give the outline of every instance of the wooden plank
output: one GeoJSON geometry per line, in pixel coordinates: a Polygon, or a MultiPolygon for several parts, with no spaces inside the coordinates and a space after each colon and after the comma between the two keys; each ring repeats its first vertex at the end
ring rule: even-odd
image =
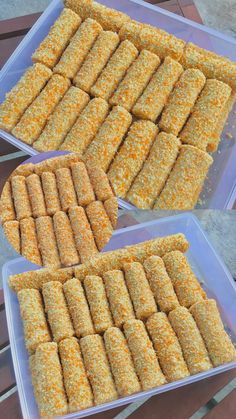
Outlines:
{"type": "Polygon", "coordinates": [[[177,0],[171,0],[164,2],[156,5],[161,8],[169,11],[175,14],[177,14],[183,16],[182,10],[181,9],[179,5],[177,0]]]}
{"type": "Polygon", "coordinates": [[[12,38],[0,40],[0,52],[1,50],[0,59],[0,68],[2,68],[5,63],[14,51],[18,45],[24,37],[24,35],[20,35],[22,36],[17,36],[12,38]]]}
{"type": "Polygon", "coordinates": [[[178,3],[183,14],[183,16],[198,23],[202,23],[202,19],[199,13],[197,8],[192,0],[178,0],[178,3]]]}
{"type": "Polygon", "coordinates": [[[30,157],[26,155],[24,156],[10,160],[4,161],[0,163],[0,193],[2,190],[3,186],[5,183],[7,179],[14,169],[22,162],[29,158],[30,157]]]}
{"type": "Polygon", "coordinates": [[[217,405],[206,415],[205,414],[204,419],[221,419],[226,416],[226,419],[235,419],[236,417],[236,389],[235,389],[229,394],[217,405]]]}
{"type": "Polygon", "coordinates": [[[21,35],[25,35],[42,13],[35,13],[33,14],[27,15],[1,21],[0,30],[0,39],[4,39],[21,35]]]}
{"type": "Polygon", "coordinates": [[[9,143],[4,140],[5,139],[0,138],[0,156],[8,154],[19,151],[16,147],[9,143]]]}
{"type": "Polygon", "coordinates": [[[0,289],[0,310],[4,304],[4,296],[3,289],[0,289]]]}
{"type": "Polygon", "coordinates": [[[0,403],[0,416],[1,418],[18,419],[22,419],[22,416],[18,394],[17,392],[13,394],[0,403]]]}
{"type": "Polygon", "coordinates": [[[10,348],[9,348],[0,353],[0,396],[6,392],[10,389],[15,385],[15,378],[12,360],[10,348]]]}
{"type": "Polygon", "coordinates": [[[9,339],[7,326],[6,315],[5,311],[4,306],[2,306],[2,310],[0,312],[0,350],[5,347],[5,346],[9,344],[9,339]]]}

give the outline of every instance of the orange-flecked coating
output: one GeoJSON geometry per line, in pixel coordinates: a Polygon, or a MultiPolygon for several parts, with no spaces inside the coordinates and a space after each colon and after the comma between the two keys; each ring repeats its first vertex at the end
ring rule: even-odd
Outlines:
{"type": "Polygon", "coordinates": [[[19,221],[13,220],[9,220],[11,221],[6,221],[3,225],[3,230],[6,237],[9,243],[12,245],[16,252],[21,253],[21,243],[19,225],[19,221]]]}
{"type": "Polygon", "coordinates": [[[41,176],[41,179],[44,197],[45,201],[46,209],[48,215],[52,215],[61,210],[61,208],[59,196],[57,187],[55,174],[51,172],[43,172],[41,176]]]}
{"type": "Polygon", "coordinates": [[[162,209],[189,210],[194,208],[197,202],[210,166],[213,162],[212,157],[204,151],[190,145],[184,145],[180,147],[180,152],[170,174],[162,191],[154,204],[154,209],[162,209]]]}
{"type": "Polygon", "coordinates": [[[92,48],[88,54],[85,60],[80,69],[76,75],[73,80],[74,84],[78,87],[89,93],[91,88],[96,81],[101,72],[106,65],[110,57],[115,50],[119,42],[119,38],[117,33],[109,31],[102,31],[99,35],[92,48]]]}
{"type": "Polygon", "coordinates": [[[142,50],[137,59],[133,62],[131,66],[128,70],[123,80],[119,84],[117,89],[108,101],[112,105],[119,105],[125,107],[129,112],[137,100],[143,92],[153,74],[159,65],[160,64],[160,60],[158,56],[146,50],[142,50]]]}
{"type": "Polygon", "coordinates": [[[84,92],[76,87],[72,86],[65,94],[63,98],[55,108],[39,138],[34,142],[33,147],[40,152],[44,152],[58,149],[64,140],[67,134],[70,130],[74,124],[78,117],[81,112],[88,103],[90,99],[88,95],[84,92]]]}
{"type": "Polygon", "coordinates": [[[23,322],[24,333],[25,343],[26,347],[30,354],[34,353],[39,344],[46,342],[50,342],[51,338],[45,314],[41,295],[39,291],[34,289],[24,289],[19,291],[17,295],[19,303],[22,322],[23,322]]]}
{"type": "Polygon", "coordinates": [[[108,100],[114,92],[125,75],[127,71],[132,63],[137,57],[138,51],[130,41],[126,40],[121,42],[119,46],[110,59],[101,74],[98,78],[95,84],[91,87],[90,92],[92,96],[99,97],[108,100]]]}
{"type": "Polygon", "coordinates": [[[152,146],[149,154],[141,170],[131,186],[131,187],[126,196],[127,199],[133,204],[142,209],[148,209],[152,208],[156,199],[162,190],[174,164],[178,154],[181,143],[179,139],[173,135],[161,131],[157,137],[152,146]]]}
{"type": "Polygon", "coordinates": [[[182,253],[178,251],[173,251],[163,256],[163,260],[168,274],[171,280],[176,293],[180,304],[188,308],[195,303],[207,297],[196,277],[189,264],[186,256],[182,253]]]}
{"type": "Polygon", "coordinates": [[[134,106],[132,112],[135,116],[143,119],[147,119],[155,122],[157,118],[161,113],[175,84],[183,71],[182,66],[176,61],[169,57],[166,57],[164,61],[160,67],[159,67],[144,91],[134,106]]]}
{"type": "Polygon", "coordinates": [[[196,69],[186,69],[181,76],[175,86],[169,97],[161,116],[161,118],[158,124],[163,131],[177,135],[179,134],[192,110],[195,103],[200,93],[204,86],[206,79],[204,75],[200,70],[196,69]]]}
{"type": "Polygon", "coordinates": [[[16,216],[13,202],[12,195],[11,182],[7,181],[4,186],[2,190],[0,201],[0,215],[2,225],[5,221],[10,221],[15,220],[16,216]]]}
{"type": "Polygon", "coordinates": [[[33,263],[40,265],[42,265],[42,261],[39,250],[38,246],[38,242],[36,233],[35,220],[31,217],[20,220],[20,224],[21,246],[21,252],[22,256],[33,263]]]}
{"type": "Polygon", "coordinates": [[[54,214],[53,219],[54,230],[57,244],[59,252],[61,262],[63,266],[71,266],[79,263],[80,259],[76,249],[75,243],[72,230],[69,219],[66,213],[62,211],[59,211],[54,214]]]}
{"type": "Polygon", "coordinates": [[[14,127],[17,123],[27,108],[37,96],[43,88],[50,77],[52,73],[50,69],[41,64],[34,64],[33,66],[29,67],[14,87],[6,95],[5,99],[0,106],[0,128],[10,132],[14,127]]]}
{"type": "Polygon", "coordinates": [[[193,145],[203,150],[206,150],[209,141],[216,128],[219,118],[231,94],[231,88],[226,84],[218,80],[212,79],[208,79],[197,101],[194,106],[190,117],[180,134],[181,141],[187,144],[193,145]]]}
{"type": "Polygon", "coordinates": [[[93,139],[102,123],[103,123],[108,113],[109,106],[107,102],[100,98],[95,98],[90,101],[86,107],[82,112],[74,125],[62,144],[58,149],[64,150],[68,150],[72,151],[77,152],[82,156],[85,151],[93,139]]]}
{"type": "Polygon", "coordinates": [[[115,193],[119,197],[124,198],[130,187],[135,177],[139,172],[147,156],[158,131],[158,129],[156,125],[149,121],[144,121],[140,120],[133,123],[131,126],[127,136],[119,151],[110,167],[108,173],[108,177],[111,183],[115,193]]]}
{"type": "Polygon", "coordinates": [[[67,400],[64,387],[63,380],[62,370],[58,354],[58,345],[54,342],[47,343],[42,343],[37,349],[34,358],[34,368],[31,369],[34,376],[32,380],[33,383],[40,415],[43,418],[49,418],[66,414],[68,411],[67,400]]]}
{"type": "Polygon", "coordinates": [[[75,12],[80,16],[82,20],[85,20],[89,15],[89,9],[90,5],[92,5],[93,0],[79,0],[81,1],[73,0],[64,0],[64,3],[65,7],[69,8],[75,12]]]}
{"type": "Polygon", "coordinates": [[[78,162],[71,165],[71,167],[72,177],[79,205],[81,206],[85,206],[89,204],[93,201],[95,200],[95,196],[89,177],[85,164],[82,162],[78,162]]]}
{"type": "Polygon", "coordinates": [[[128,320],[124,325],[124,332],[127,340],[128,346],[131,352],[136,372],[140,380],[142,387],[144,391],[161,385],[166,382],[165,378],[160,368],[152,343],[149,338],[143,322],[140,320],[132,319],[134,320],[128,320]]]}
{"type": "Polygon", "coordinates": [[[112,270],[104,273],[103,276],[106,292],[109,302],[112,314],[114,321],[116,327],[121,327],[127,320],[135,318],[134,312],[131,300],[125,283],[123,271],[119,270],[112,270]]]}
{"type": "Polygon", "coordinates": [[[63,378],[67,396],[69,404],[69,412],[74,412],[91,407],[93,404],[93,396],[91,388],[86,374],[78,341],[75,337],[65,339],[59,343],[58,347],[63,371],[63,378]]]}
{"type": "Polygon", "coordinates": [[[141,30],[145,25],[142,23],[134,20],[130,20],[123,24],[124,25],[120,28],[119,35],[120,39],[124,41],[129,40],[138,50],[142,49],[140,36],[141,30]]]}
{"type": "Polygon", "coordinates": [[[98,254],[98,250],[96,246],[93,234],[84,209],[85,208],[77,206],[69,209],[69,216],[70,222],[74,237],[75,245],[80,257],[81,263],[84,263],[90,260],[90,258],[98,254]]]}
{"type": "Polygon", "coordinates": [[[116,228],[118,215],[118,202],[116,197],[112,197],[114,198],[110,198],[105,201],[104,202],[104,207],[107,214],[109,218],[113,228],[114,229],[116,228]]]}
{"type": "Polygon", "coordinates": [[[114,197],[114,193],[113,192],[107,176],[104,171],[104,170],[99,167],[93,166],[88,165],[87,167],[91,183],[95,193],[97,199],[103,202],[110,198],[114,197]]]}
{"type": "Polygon", "coordinates": [[[42,161],[34,166],[34,172],[39,175],[41,176],[43,172],[55,172],[57,169],[62,168],[70,168],[72,164],[82,160],[81,159],[80,156],[76,153],[71,153],[64,155],[47,159],[42,161]]]}
{"type": "Polygon", "coordinates": [[[32,103],[27,109],[18,123],[12,131],[13,135],[17,138],[30,145],[32,145],[34,141],[36,141],[44,128],[50,115],[53,111],[55,107],[59,102],[70,86],[70,81],[67,79],[59,75],[53,75],[50,79],[45,87],[32,103]]]}
{"type": "Polygon", "coordinates": [[[49,33],[32,55],[32,62],[40,62],[44,64],[49,68],[53,68],[58,61],[63,51],[69,43],[70,39],[78,28],[81,22],[81,18],[75,13],[71,9],[64,8],[58,19],[56,20],[54,24],[50,29],[49,33]]]}
{"type": "Polygon", "coordinates": [[[103,30],[99,23],[94,20],[89,18],[84,21],[79,28],[72,39],[71,39],[70,43],[62,55],[59,61],[55,67],[53,72],[61,74],[66,77],[73,79],[76,74],[79,70],[84,60],[99,34],[103,30]]]}
{"type": "Polygon", "coordinates": [[[76,194],[75,192],[73,183],[70,169],[68,168],[59,168],[61,169],[57,169],[55,173],[56,175],[57,186],[59,194],[62,210],[66,212],[70,207],[78,205],[77,204],[76,194]]]}
{"type": "Polygon", "coordinates": [[[63,291],[63,286],[60,282],[56,281],[51,281],[44,284],[42,288],[43,299],[45,306],[45,310],[52,333],[54,342],[58,342],[68,337],[72,337],[74,335],[74,331],[63,291]]]}
{"type": "Polygon", "coordinates": [[[130,351],[127,344],[126,340],[123,334],[120,329],[115,327],[110,327],[104,334],[104,340],[106,352],[107,354],[118,393],[121,396],[127,396],[132,394],[141,390],[141,387],[137,376],[134,367],[130,351]]]}
{"type": "Polygon", "coordinates": [[[45,216],[36,218],[35,222],[38,242],[38,246],[40,251],[42,260],[42,264],[47,267],[53,268],[57,268],[61,266],[60,260],[57,247],[56,240],[54,232],[52,218],[49,216],[45,216]]]}
{"type": "Polygon", "coordinates": [[[28,163],[24,164],[25,163],[21,164],[15,169],[11,175],[11,177],[15,176],[16,175],[24,176],[26,177],[32,175],[34,171],[34,164],[32,163],[28,163]]]}
{"type": "Polygon", "coordinates": [[[174,331],[171,326],[165,313],[159,312],[152,315],[147,321],[146,326],[149,333],[160,364],[162,370],[168,382],[179,380],[190,375],[186,364],[184,360],[181,348],[177,338],[174,331]]]}
{"type": "Polygon", "coordinates": [[[29,198],[32,210],[32,214],[34,218],[42,216],[47,215],[46,207],[44,199],[43,190],[42,191],[41,181],[39,176],[35,174],[33,174],[25,178],[29,198]]]}
{"type": "Polygon", "coordinates": [[[113,325],[112,317],[111,315],[103,281],[101,277],[93,275],[90,275],[85,278],[83,283],[86,295],[88,301],[93,322],[96,333],[103,333],[107,329],[113,325]]]}
{"type": "Polygon", "coordinates": [[[125,279],[134,308],[135,312],[137,318],[143,320],[147,319],[150,316],[157,311],[157,307],[150,286],[146,277],[145,272],[142,265],[138,262],[132,262],[124,265],[125,279]]]}
{"type": "Polygon", "coordinates": [[[184,357],[188,367],[190,374],[195,374],[211,369],[212,365],[207,352],[204,342],[195,322],[192,316],[187,308],[180,306],[174,310],[169,313],[169,321],[177,336],[183,352],[184,357]]]}
{"type": "Polygon", "coordinates": [[[178,307],[179,303],[176,295],[170,278],[167,273],[163,260],[158,256],[153,255],[146,259],[144,263],[144,267],[146,275],[155,298],[157,304],[161,311],[168,313],[178,307]]]}
{"type": "Polygon", "coordinates": [[[109,114],[100,128],[93,141],[92,141],[85,154],[85,159],[87,163],[99,166],[106,172],[116,153],[122,141],[130,126],[132,121],[132,117],[130,113],[126,109],[119,106],[115,106],[109,114]]]}
{"type": "Polygon", "coordinates": [[[75,333],[78,338],[95,333],[89,309],[88,303],[85,296],[83,288],[80,281],[76,278],[72,278],[65,282],[63,286],[63,289],[66,299],[70,315],[72,319],[75,333]]]}
{"type": "Polygon", "coordinates": [[[16,215],[17,220],[20,220],[24,218],[30,217],[32,214],[32,212],[29,198],[26,185],[26,178],[23,176],[17,176],[19,175],[11,177],[11,181],[12,195],[15,209],[16,215]]]}
{"type": "Polygon", "coordinates": [[[108,243],[113,233],[113,229],[111,223],[103,205],[102,201],[95,201],[91,203],[86,207],[86,213],[91,226],[97,247],[100,252],[108,243]]]}
{"type": "Polygon", "coordinates": [[[236,360],[236,351],[234,346],[224,328],[217,306],[216,301],[212,299],[208,299],[194,304],[190,309],[190,311],[193,316],[195,320],[206,345],[210,358],[214,367],[236,360]]]}
{"type": "Polygon", "coordinates": [[[9,276],[9,284],[10,288],[16,292],[16,293],[22,289],[28,288],[29,289],[34,289],[41,290],[44,283],[51,281],[58,281],[63,283],[72,278],[73,274],[72,268],[55,269],[51,268],[44,268],[44,269],[29,271],[14,275],[9,276]]]}
{"type": "Polygon", "coordinates": [[[228,84],[235,90],[236,86],[236,63],[231,61],[225,57],[219,55],[213,52],[204,49],[190,42],[186,46],[181,61],[182,65],[186,68],[197,68],[202,71],[207,78],[214,78],[222,81],[228,84]]]}

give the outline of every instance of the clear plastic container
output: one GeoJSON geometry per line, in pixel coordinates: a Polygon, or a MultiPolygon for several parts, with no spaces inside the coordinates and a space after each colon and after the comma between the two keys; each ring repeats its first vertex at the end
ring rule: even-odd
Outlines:
{"type": "MultiPolygon", "coordinates": [[[[236,61],[236,40],[223,34],[152,5],[140,0],[100,0],[101,3],[113,8],[126,12],[134,19],[157,26],[189,42],[190,41],[202,47],[222,55],[228,56],[231,60],[236,61]]],[[[236,104],[228,119],[228,123],[223,132],[219,150],[214,156],[214,163],[210,169],[208,178],[204,185],[204,189],[201,195],[201,204],[197,206],[200,208],[214,208],[219,209],[232,208],[236,197],[236,146],[235,142],[236,138],[236,104]],[[232,140],[227,139],[227,133],[234,135],[232,140]]],[[[4,100],[5,95],[15,84],[24,72],[27,67],[31,65],[31,56],[33,52],[48,32],[50,27],[56,19],[62,10],[63,4],[61,0],[53,0],[46,10],[25,37],[3,68],[0,74],[0,103],[4,100]]],[[[39,153],[32,148],[5,131],[0,130],[0,136],[14,145],[31,155],[39,153]]],[[[129,209],[133,207],[121,199],[120,206],[123,208],[129,209]]]]}
{"type": "MultiPolygon", "coordinates": [[[[187,255],[196,275],[203,283],[203,287],[207,293],[208,297],[216,299],[227,330],[233,341],[236,341],[236,291],[235,284],[230,273],[215,251],[199,224],[198,220],[190,212],[179,215],[149,222],[119,230],[115,232],[106,250],[110,250],[158,237],[181,232],[185,234],[190,243],[190,248],[187,255]]],[[[22,412],[24,419],[38,419],[38,413],[33,392],[28,364],[28,356],[24,344],[22,325],[16,294],[9,289],[7,281],[10,275],[38,268],[24,259],[18,258],[5,264],[3,268],[3,282],[9,335],[14,368],[22,412]]],[[[143,392],[102,405],[64,416],[62,418],[79,418],[87,416],[133,402],[195,382],[220,373],[236,367],[236,361],[193,376],[143,392]]]]}

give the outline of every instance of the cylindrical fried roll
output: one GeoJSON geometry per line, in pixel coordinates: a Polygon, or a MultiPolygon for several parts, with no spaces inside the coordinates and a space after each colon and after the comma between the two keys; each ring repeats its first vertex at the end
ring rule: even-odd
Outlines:
{"type": "Polygon", "coordinates": [[[153,207],[155,200],[158,196],[163,188],[177,157],[181,143],[179,139],[173,135],[161,132],[157,137],[152,146],[149,154],[141,170],[136,178],[127,194],[126,198],[133,204],[142,209],[149,209],[153,207]]]}
{"type": "Polygon", "coordinates": [[[41,176],[43,172],[54,172],[54,174],[56,170],[60,168],[71,168],[71,165],[76,162],[81,161],[81,157],[76,153],[69,153],[62,155],[44,160],[34,165],[34,172],[40,176],[41,176]]]}
{"type": "Polygon", "coordinates": [[[173,251],[163,256],[163,260],[168,274],[171,280],[179,300],[180,304],[188,308],[189,307],[198,301],[200,301],[207,297],[196,277],[189,264],[186,256],[181,252],[177,251],[173,251]]]}
{"type": "Polygon", "coordinates": [[[192,110],[193,107],[200,93],[204,86],[206,79],[203,73],[197,69],[187,69],[181,76],[175,87],[169,97],[166,105],[162,113],[161,118],[159,123],[159,127],[166,132],[178,135],[185,123],[192,110]]]}
{"type": "Polygon", "coordinates": [[[179,306],[179,303],[172,284],[171,280],[167,274],[163,260],[159,257],[154,255],[145,260],[144,265],[145,272],[156,301],[161,311],[168,313],[169,312],[179,306]]]}
{"type": "Polygon", "coordinates": [[[16,216],[12,197],[12,193],[11,182],[7,181],[4,186],[1,194],[0,205],[0,214],[1,222],[2,224],[7,221],[15,220],[16,216]]]}
{"type": "Polygon", "coordinates": [[[54,68],[54,72],[61,74],[65,77],[73,79],[76,74],[79,70],[84,60],[95,41],[102,29],[98,22],[94,20],[89,18],[84,21],[79,28],[72,39],[71,39],[70,43],[62,55],[58,63],[54,68]]]}
{"type": "Polygon", "coordinates": [[[154,72],[157,68],[160,63],[160,60],[158,56],[146,50],[143,50],[138,57],[132,64],[123,80],[119,84],[117,89],[114,93],[109,100],[110,105],[119,105],[125,107],[129,112],[139,97],[140,97],[148,83],[154,72]]]}
{"type": "Polygon", "coordinates": [[[59,103],[55,108],[52,114],[49,119],[47,124],[43,131],[33,146],[37,151],[44,152],[53,150],[57,150],[64,140],[67,134],[70,130],[81,112],[88,103],[90,99],[88,95],[84,92],[76,87],[71,86],[59,103]]]}
{"type": "Polygon", "coordinates": [[[32,380],[35,387],[39,411],[41,418],[60,416],[66,414],[68,410],[67,401],[63,381],[62,370],[58,354],[58,345],[54,342],[47,343],[43,343],[37,348],[34,359],[34,366],[33,370],[34,376],[32,380]]]}
{"type": "Polygon", "coordinates": [[[97,199],[103,202],[110,198],[114,197],[114,195],[110,184],[107,176],[104,171],[104,170],[99,167],[93,166],[92,167],[88,166],[88,170],[91,183],[93,187],[97,199]]]}
{"type": "Polygon", "coordinates": [[[34,217],[38,217],[42,216],[47,215],[43,192],[41,184],[40,178],[37,174],[32,174],[25,179],[29,197],[31,205],[33,218],[34,217]]]}
{"type": "Polygon", "coordinates": [[[94,399],[95,404],[97,405],[109,402],[118,398],[118,396],[112,376],[105,349],[103,341],[100,335],[95,334],[84,337],[80,340],[80,345],[83,357],[85,368],[93,391],[94,399]]]}
{"type": "Polygon", "coordinates": [[[21,253],[21,244],[19,226],[19,222],[15,220],[10,220],[12,221],[6,221],[3,225],[3,230],[6,237],[9,242],[13,247],[16,251],[16,252],[21,253]]]}
{"type": "Polygon", "coordinates": [[[120,28],[119,32],[119,36],[121,40],[129,40],[138,50],[142,49],[140,36],[141,30],[144,26],[144,24],[140,22],[133,20],[131,20],[127,22],[120,28]]]}
{"type": "Polygon", "coordinates": [[[124,324],[127,320],[135,318],[132,304],[129,295],[125,282],[123,272],[120,270],[111,270],[103,274],[104,283],[105,283],[106,292],[109,302],[115,325],[115,326],[120,327],[124,324]]]}
{"type": "Polygon", "coordinates": [[[18,123],[12,131],[13,135],[14,135],[19,139],[30,145],[36,140],[37,140],[43,129],[50,115],[53,111],[55,107],[62,98],[70,86],[70,81],[62,76],[55,74],[50,79],[46,86],[27,109],[18,123]]]}
{"type": "Polygon", "coordinates": [[[67,338],[60,342],[58,346],[59,350],[60,358],[62,364],[63,374],[63,378],[66,391],[69,403],[69,411],[74,412],[91,407],[93,404],[93,396],[89,382],[86,374],[78,341],[76,338],[72,337],[73,338],[67,338]]]}
{"type": "Polygon", "coordinates": [[[165,376],[168,382],[179,380],[190,375],[186,364],[184,360],[181,348],[177,338],[171,326],[165,313],[160,312],[152,315],[147,321],[146,326],[151,337],[160,365],[165,376]]]}
{"type": "Polygon", "coordinates": [[[208,79],[196,103],[193,108],[191,115],[182,131],[180,135],[182,142],[195,146],[203,150],[206,150],[209,141],[217,125],[218,120],[231,94],[231,88],[226,84],[218,80],[212,79],[208,79]]]}
{"type": "Polygon", "coordinates": [[[63,51],[69,43],[70,39],[73,35],[79,26],[81,22],[81,18],[75,13],[71,9],[64,8],[61,14],[54,24],[50,29],[49,33],[32,55],[32,62],[40,62],[44,64],[49,68],[53,68],[58,61],[63,51]]]}
{"type": "Polygon", "coordinates": [[[82,20],[85,20],[89,15],[89,8],[92,4],[93,0],[79,0],[81,1],[73,0],[64,0],[65,7],[69,8],[75,12],[80,16],[82,20]]]}
{"type": "Polygon", "coordinates": [[[130,296],[134,306],[135,313],[137,318],[142,320],[146,319],[150,316],[157,311],[156,304],[142,265],[138,262],[132,262],[124,265],[125,277],[126,284],[128,288],[130,296]]]}
{"type": "Polygon", "coordinates": [[[73,207],[69,209],[69,214],[70,222],[72,229],[74,237],[76,248],[79,254],[82,263],[89,261],[92,257],[98,255],[98,250],[96,246],[93,234],[85,212],[84,208],[77,206],[78,207],[73,207]]]}
{"type": "Polygon", "coordinates": [[[44,284],[42,288],[42,292],[45,306],[45,309],[52,333],[54,341],[58,342],[68,337],[72,337],[74,335],[74,331],[70,317],[65,298],[63,291],[63,287],[61,283],[57,281],[52,281],[44,284]]]}
{"type": "Polygon", "coordinates": [[[190,374],[196,374],[208,370],[212,367],[204,342],[195,322],[192,316],[187,308],[181,306],[169,313],[169,320],[177,336],[183,352],[184,357],[188,367],[190,374]]]}
{"type": "Polygon", "coordinates": [[[140,120],[133,123],[124,142],[110,167],[108,173],[108,177],[117,196],[123,198],[125,197],[135,177],[140,170],[148,154],[152,144],[158,131],[158,129],[156,125],[149,121],[144,121],[140,120]]]}
{"type": "Polygon", "coordinates": [[[82,162],[78,162],[71,165],[71,169],[74,186],[77,196],[78,202],[80,206],[86,206],[96,199],[94,193],[89,177],[85,164],[82,162]]]}
{"type": "Polygon", "coordinates": [[[35,222],[38,241],[38,246],[41,254],[43,265],[47,267],[56,268],[61,266],[54,232],[52,220],[50,216],[44,216],[42,217],[36,218],[35,222]]]}
{"type": "Polygon", "coordinates": [[[64,150],[68,150],[72,151],[77,152],[82,155],[89,145],[93,139],[102,123],[103,123],[107,115],[109,106],[107,102],[100,98],[93,98],[89,103],[83,111],[62,144],[59,149],[64,150]]]}
{"type": "Polygon", "coordinates": [[[118,202],[116,197],[115,197],[107,199],[104,203],[104,207],[107,214],[109,218],[113,228],[114,229],[116,228],[118,215],[118,202]]]}
{"type": "Polygon", "coordinates": [[[0,106],[0,128],[7,131],[11,131],[17,123],[27,108],[37,96],[43,88],[51,76],[52,73],[50,69],[41,64],[37,63],[27,69],[16,85],[7,94],[4,101],[0,106]]]}
{"type": "Polygon", "coordinates": [[[155,122],[157,118],[161,113],[176,82],[183,71],[182,66],[176,61],[169,57],[166,57],[163,63],[158,69],[147,86],[143,93],[134,106],[131,112],[136,116],[142,119],[147,119],[155,122]]]}
{"type": "Polygon", "coordinates": [[[133,319],[135,320],[128,320],[124,325],[124,331],[128,344],[128,346],[131,352],[134,363],[135,369],[140,380],[142,387],[144,391],[161,385],[166,382],[165,378],[160,368],[153,346],[149,338],[143,322],[140,320],[133,319]]]}
{"type": "Polygon", "coordinates": [[[32,163],[28,163],[24,164],[25,163],[21,164],[15,169],[11,175],[12,177],[16,175],[18,175],[26,177],[31,175],[32,173],[33,175],[35,165],[32,163]]]}
{"type": "Polygon", "coordinates": [[[206,345],[208,352],[214,367],[236,360],[236,351],[234,346],[229,337],[224,329],[224,326],[220,317],[220,314],[217,307],[216,300],[210,299],[195,303],[190,309],[190,311],[193,316],[195,320],[206,345]]]}
{"type": "Polygon", "coordinates": [[[154,209],[162,209],[189,210],[194,208],[197,202],[210,166],[213,162],[212,157],[207,153],[195,147],[188,145],[184,145],[180,147],[180,152],[165,185],[155,203],[154,209]]]}
{"type": "Polygon", "coordinates": [[[32,212],[29,198],[26,185],[26,178],[22,176],[13,176],[11,180],[12,193],[14,205],[16,213],[17,220],[20,220],[24,218],[30,217],[32,214],[32,212]]]}
{"type": "Polygon", "coordinates": [[[99,166],[106,172],[118,149],[132,121],[132,117],[130,113],[120,106],[115,106],[112,110],[106,119],[92,142],[88,148],[85,154],[85,160],[90,164],[99,166]]]}
{"type": "Polygon", "coordinates": [[[141,390],[141,387],[137,376],[134,367],[130,352],[125,338],[123,334],[120,329],[115,327],[110,327],[104,334],[104,340],[106,351],[109,361],[111,368],[112,373],[114,377],[117,390],[120,396],[127,396],[132,394],[141,390]]]}
{"type": "Polygon", "coordinates": [[[42,262],[39,250],[36,232],[35,221],[33,218],[30,217],[25,219],[20,220],[20,224],[21,244],[21,252],[22,256],[29,260],[33,263],[40,265],[42,265],[42,262]]]}
{"type": "Polygon", "coordinates": [[[85,297],[84,291],[80,281],[76,278],[72,278],[64,283],[63,288],[67,303],[70,314],[73,322],[75,333],[78,338],[95,333],[87,301],[85,297]]]}
{"type": "Polygon", "coordinates": [[[50,342],[51,339],[45,315],[44,310],[43,304],[40,292],[34,289],[24,289],[19,291],[17,295],[20,307],[20,311],[23,324],[24,332],[25,344],[27,349],[29,353],[33,353],[36,349],[38,345],[44,342],[50,342]]]}
{"type": "Polygon", "coordinates": [[[70,169],[68,168],[59,168],[61,169],[57,169],[55,173],[56,175],[57,186],[58,188],[61,205],[63,211],[68,211],[69,208],[78,204],[77,201],[73,183],[70,169]]]}
{"type": "Polygon", "coordinates": [[[58,281],[63,283],[72,278],[73,276],[73,272],[72,268],[55,269],[45,268],[44,269],[29,271],[14,275],[9,275],[9,284],[10,288],[14,290],[16,293],[22,289],[28,288],[29,289],[34,289],[41,290],[44,283],[51,281],[58,281]]]}
{"type": "Polygon", "coordinates": [[[77,264],[80,262],[80,259],[76,249],[75,243],[72,230],[68,216],[62,211],[54,213],[53,220],[54,229],[61,262],[63,266],[69,266],[77,264]]]}
{"type": "Polygon", "coordinates": [[[94,201],[86,207],[86,213],[92,229],[97,247],[100,252],[108,243],[112,235],[113,231],[112,225],[106,212],[102,202],[98,201],[94,201]]]}
{"type": "Polygon", "coordinates": [[[102,333],[109,327],[113,326],[113,323],[106,294],[105,289],[102,278],[94,275],[86,276],[86,277],[83,283],[84,285],[86,296],[88,301],[93,322],[96,333],[102,333]]]}
{"type": "Polygon", "coordinates": [[[42,186],[45,200],[47,215],[52,215],[56,212],[61,210],[61,208],[59,196],[57,187],[55,174],[51,172],[43,172],[41,176],[42,186]]]}
{"type": "Polygon", "coordinates": [[[89,93],[92,86],[96,81],[99,75],[107,63],[110,57],[116,48],[119,42],[119,38],[117,33],[109,31],[102,31],[99,35],[92,48],[88,54],[85,60],[80,69],[74,78],[73,82],[78,87],[89,93]]]}
{"type": "Polygon", "coordinates": [[[106,66],[97,80],[95,84],[91,87],[90,92],[92,96],[104,98],[107,101],[114,92],[125,75],[126,72],[132,63],[137,57],[138,51],[134,45],[130,41],[126,40],[121,43],[108,62],[106,66]]]}

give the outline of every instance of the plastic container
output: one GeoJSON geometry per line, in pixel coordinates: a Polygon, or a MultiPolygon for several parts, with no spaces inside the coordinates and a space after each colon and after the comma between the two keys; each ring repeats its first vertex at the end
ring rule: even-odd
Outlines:
{"type": "MultiPolygon", "coordinates": [[[[236,61],[236,40],[223,34],[152,5],[140,0],[100,0],[101,3],[113,8],[126,12],[134,19],[157,26],[189,42],[190,41],[202,47],[222,55],[228,56],[231,60],[236,61]]],[[[214,163],[210,169],[209,175],[201,195],[201,204],[197,206],[203,208],[214,208],[219,209],[232,208],[236,197],[236,168],[235,164],[236,156],[236,146],[235,142],[236,136],[236,104],[228,119],[228,123],[223,132],[219,150],[214,156],[214,163]],[[227,139],[227,133],[231,132],[234,138],[231,140],[227,139]]],[[[48,7],[25,37],[3,68],[0,74],[0,103],[4,100],[5,94],[13,87],[24,72],[27,67],[31,65],[31,56],[33,52],[48,32],[50,27],[56,19],[62,10],[63,4],[61,0],[53,0],[48,7]]],[[[39,154],[32,148],[5,131],[0,130],[0,136],[17,147],[31,155],[39,154]]],[[[130,209],[134,207],[121,200],[119,205],[123,208],[130,209]]]]}
{"type": "MultiPolygon", "coordinates": [[[[193,214],[186,213],[180,215],[149,222],[119,230],[115,232],[106,250],[111,250],[157,237],[180,232],[185,234],[190,243],[190,248],[187,254],[194,271],[199,279],[203,282],[203,286],[209,297],[217,300],[223,320],[232,339],[236,341],[236,307],[235,303],[236,295],[235,285],[231,275],[211,245],[193,214]]],[[[3,282],[9,335],[12,355],[22,412],[24,419],[38,419],[38,413],[33,393],[28,364],[28,356],[24,344],[22,325],[16,294],[9,289],[7,282],[9,275],[38,268],[23,258],[19,258],[5,264],[3,268],[3,282]]],[[[64,416],[62,418],[81,418],[136,401],[192,383],[236,367],[236,361],[193,376],[143,392],[102,405],[64,416]]]]}

